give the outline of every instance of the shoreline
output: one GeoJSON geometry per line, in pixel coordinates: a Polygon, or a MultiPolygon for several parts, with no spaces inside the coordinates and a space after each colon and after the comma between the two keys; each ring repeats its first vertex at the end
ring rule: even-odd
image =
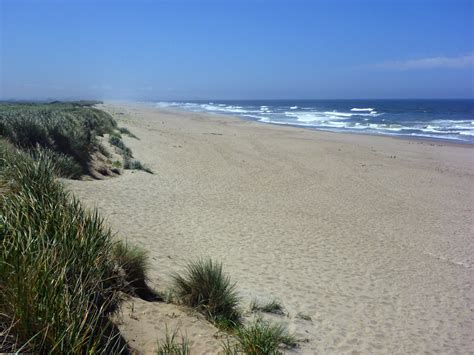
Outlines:
{"type": "MultiPolygon", "coordinates": [[[[140,141],[124,138],[137,157],[155,171],[155,175],[128,172],[115,180],[68,182],[69,189],[88,205],[97,206],[119,236],[149,250],[151,283],[160,291],[169,286],[169,273],[180,270],[186,261],[205,255],[224,262],[224,269],[237,284],[237,289],[245,302],[279,299],[287,315],[274,318],[307,342],[301,343],[300,353],[337,353],[351,351],[386,353],[429,352],[465,352],[472,348],[473,315],[469,308],[473,304],[472,213],[474,167],[470,146],[445,143],[441,144],[379,136],[342,134],[273,125],[260,125],[236,117],[168,111],[135,104],[112,103],[103,106],[118,122],[140,137],[140,141]]],[[[138,320],[125,320],[125,326],[144,352],[156,341],[156,326],[170,320],[151,304],[139,304],[138,320]]],[[[195,351],[214,353],[216,348],[209,342],[214,333],[180,316],[195,351]]]]}
{"type": "MultiPolygon", "coordinates": [[[[464,141],[455,139],[451,139],[432,137],[413,136],[392,134],[374,133],[359,131],[350,131],[323,129],[314,127],[290,124],[281,124],[270,122],[265,122],[232,114],[222,114],[211,112],[196,112],[178,108],[160,107],[156,107],[154,102],[145,102],[111,101],[110,103],[115,102],[119,104],[130,105],[141,105],[164,112],[173,112],[179,114],[200,114],[228,118],[237,119],[250,122],[254,122],[260,124],[281,127],[289,127],[297,129],[303,129],[311,131],[340,134],[358,135],[374,137],[380,137],[398,139],[412,141],[418,141],[429,142],[439,144],[466,146],[474,148],[474,142],[464,141]]],[[[451,99],[445,99],[448,101],[451,99]]]]}

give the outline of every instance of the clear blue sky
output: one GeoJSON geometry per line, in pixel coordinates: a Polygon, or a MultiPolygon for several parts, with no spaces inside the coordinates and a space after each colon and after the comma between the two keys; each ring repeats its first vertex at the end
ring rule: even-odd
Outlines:
{"type": "Polygon", "coordinates": [[[135,0],[124,1],[34,0],[0,0],[1,47],[0,64],[0,98],[81,98],[118,99],[195,99],[322,98],[474,98],[474,0],[327,0],[321,1],[285,0],[157,1],[135,0]]]}

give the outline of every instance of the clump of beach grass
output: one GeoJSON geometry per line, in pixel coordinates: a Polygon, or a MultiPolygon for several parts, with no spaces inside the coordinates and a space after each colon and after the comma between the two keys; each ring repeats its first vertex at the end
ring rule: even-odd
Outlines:
{"type": "Polygon", "coordinates": [[[125,158],[124,159],[124,163],[123,165],[124,169],[137,170],[141,170],[146,172],[150,174],[153,174],[153,172],[150,168],[143,164],[138,160],[131,158],[127,157],[125,158]]]}
{"type": "Polygon", "coordinates": [[[260,304],[256,301],[258,300],[253,300],[250,306],[251,311],[258,311],[267,313],[271,313],[280,315],[284,315],[284,310],[282,305],[278,300],[274,299],[264,304],[260,304]]]}
{"type": "Polygon", "coordinates": [[[165,338],[163,342],[158,341],[157,346],[157,355],[190,355],[190,348],[189,341],[187,337],[182,335],[180,340],[178,340],[178,336],[179,328],[176,328],[171,334],[166,327],[166,333],[165,338]]]}
{"type": "Polygon", "coordinates": [[[150,168],[143,164],[138,160],[133,158],[132,150],[127,146],[125,144],[121,138],[116,134],[111,134],[109,137],[109,143],[117,148],[119,153],[123,156],[123,168],[131,170],[141,170],[151,174],[153,174],[153,172],[150,168]]]}
{"type": "Polygon", "coordinates": [[[136,135],[129,131],[127,128],[123,127],[119,127],[118,130],[121,134],[125,134],[132,138],[139,139],[136,135]]]}
{"type": "Polygon", "coordinates": [[[241,320],[241,313],[239,309],[239,303],[240,299],[237,294],[235,287],[235,283],[232,283],[229,277],[223,271],[222,264],[208,259],[199,259],[186,264],[184,275],[174,274],[172,276],[174,283],[175,294],[182,303],[191,307],[203,313],[209,319],[221,328],[232,328],[240,324],[241,320]]]}
{"type": "Polygon", "coordinates": [[[109,136],[109,143],[117,148],[118,148],[119,153],[126,158],[130,158],[133,156],[132,151],[129,147],[125,145],[125,144],[119,136],[113,134],[109,136]]]}
{"type": "Polygon", "coordinates": [[[161,298],[148,286],[147,281],[148,263],[147,252],[143,249],[136,246],[132,246],[121,241],[118,241],[113,247],[113,258],[122,272],[123,278],[125,283],[124,287],[127,292],[147,300],[157,300],[161,298]]]}
{"type": "Polygon", "coordinates": [[[312,319],[310,315],[303,313],[299,312],[298,314],[297,312],[296,318],[297,318],[308,321],[312,321],[312,319]]]}
{"type": "Polygon", "coordinates": [[[244,354],[255,355],[278,354],[282,354],[281,350],[285,348],[289,349],[297,347],[297,342],[295,337],[287,331],[285,327],[279,324],[273,324],[264,320],[261,318],[257,318],[247,325],[236,328],[234,334],[234,341],[227,340],[227,341],[223,343],[223,350],[225,354],[244,354]]]}

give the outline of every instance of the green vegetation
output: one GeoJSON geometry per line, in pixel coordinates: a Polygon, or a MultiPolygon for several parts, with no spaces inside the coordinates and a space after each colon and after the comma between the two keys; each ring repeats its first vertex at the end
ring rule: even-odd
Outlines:
{"type": "MultiPolygon", "coordinates": [[[[139,139],[126,128],[118,128],[115,120],[107,113],[90,106],[101,102],[95,101],[57,102],[49,103],[0,103],[0,137],[4,137],[17,147],[29,152],[34,156],[47,154],[55,161],[58,176],[76,179],[83,175],[91,174],[95,168],[92,163],[94,155],[100,154],[110,159],[110,154],[99,141],[97,137],[109,133],[109,143],[117,148],[124,160],[123,167],[127,169],[142,170],[152,174],[152,170],[133,158],[132,150],[123,143],[121,133],[139,139]]],[[[96,171],[107,174],[107,169],[100,169],[96,171]]],[[[118,168],[116,165],[111,168],[118,168]]]]}
{"type": "Polygon", "coordinates": [[[300,312],[296,315],[296,319],[297,318],[308,321],[312,321],[312,320],[311,316],[308,315],[300,312]]]}
{"type": "Polygon", "coordinates": [[[172,275],[174,281],[176,294],[178,298],[182,303],[194,308],[203,313],[219,327],[227,328],[231,328],[240,324],[241,318],[241,314],[238,308],[239,298],[235,289],[235,284],[231,282],[229,277],[223,273],[222,264],[207,260],[201,259],[187,264],[185,277],[178,274],[172,275]]]}
{"type": "Polygon", "coordinates": [[[123,159],[123,168],[133,170],[141,170],[151,174],[153,174],[153,171],[145,165],[140,162],[140,161],[133,158],[133,154],[131,148],[127,147],[121,138],[121,134],[114,131],[109,135],[109,143],[117,148],[118,153],[122,155],[123,159]]]}
{"type": "Polygon", "coordinates": [[[252,311],[258,311],[282,315],[284,314],[283,307],[279,301],[275,300],[273,300],[269,302],[262,305],[259,305],[255,299],[251,304],[251,307],[250,307],[252,311]]]}
{"type": "Polygon", "coordinates": [[[120,133],[125,134],[132,138],[138,139],[140,139],[126,128],[124,127],[119,127],[118,129],[120,133]]]}
{"type": "Polygon", "coordinates": [[[181,341],[179,342],[177,341],[178,329],[177,329],[170,334],[166,328],[166,335],[165,339],[163,343],[158,342],[158,346],[157,353],[159,355],[190,355],[190,350],[189,341],[186,336],[181,336],[181,341]]]}
{"type": "Polygon", "coordinates": [[[41,160],[48,159],[54,162],[55,168],[54,174],[62,177],[74,179],[79,178],[83,173],[82,167],[74,160],[71,156],[45,148],[38,147],[30,151],[31,156],[35,160],[41,160]]]}
{"type": "Polygon", "coordinates": [[[236,329],[234,334],[236,341],[232,343],[228,340],[223,345],[224,354],[244,354],[255,355],[278,354],[282,354],[280,349],[284,347],[289,348],[293,348],[297,346],[296,340],[282,325],[272,324],[261,319],[262,318],[258,318],[246,326],[243,326],[236,329]]]}
{"type": "Polygon", "coordinates": [[[94,353],[99,352],[114,353],[127,350],[127,345],[109,318],[117,310],[135,278],[145,279],[144,255],[125,246],[114,246],[110,231],[96,211],[85,210],[77,200],[69,195],[55,177],[54,173],[59,170],[49,153],[39,152],[34,158],[29,153],[19,150],[4,141],[0,141],[0,242],[1,246],[0,261],[0,351],[17,351],[41,353],[94,353]]]}
{"type": "MultiPolygon", "coordinates": [[[[37,149],[46,149],[70,158],[66,165],[72,166],[72,160],[76,165],[73,177],[77,177],[77,167],[81,167],[81,174],[88,174],[91,169],[90,163],[93,155],[101,150],[96,137],[113,131],[117,126],[114,119],[106,112],[90,107],[88,102],[82,102],[67,103],[55,102],[48,104],[0,104],[0,136],[6,138],[13,144],[21,149],[29,151],[37,149]]],[[[71,175],[70,171],[66,168],[66,174],[71,175]]]]}
{"type": "Polygon", "coordinates": [[[119,136],[115,134],[111,134],[109,137],[109,143],[117,148],[118,148],[119,153],[125,158],[123,159],[130,158],[133,156],[132,151],[129,147],[128,148],[119,136]]]}
{"type": "Polygon", "coordinates": [[[127,158],[125,158],[124,161],[124,169],[141,170],[142,170],[148,173],[153,174],[153,171],[145,165],[143,164],[139,161],[135,159],[127,158]]]}
{"type": "Polygon", "coordinates": [[[130,246],[122,242],[117,242],[113,248],[113,256],[116,263],[120,266],[122,273],[122,277],[125,282],[124,288],[128,293],[150,301],[157,300],[161,300],[161,298],[152,290],[148,287],[146,274],[148,269],[148,260],[146,251],[136,246],[130,246]]]}

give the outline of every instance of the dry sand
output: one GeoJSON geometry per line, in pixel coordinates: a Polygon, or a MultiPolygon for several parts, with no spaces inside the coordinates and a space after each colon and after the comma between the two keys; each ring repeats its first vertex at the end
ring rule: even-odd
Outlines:
{"type": "MultiPolygon", "coordinates": [[[[473,307],[474,260],[473,255],[474,150],[468,146],[347,134],[338,134],[261,124],[228,117],[166,111],[135,104],[108,104],[103,107],[141,139],[124,138],[137,158],[154,170],[156,175],[128,171],[121,177],[100,181],[74,181],[67,184],[88,206],[98,206],[119,237],[148,249],[150,258],[152,285],[161,291],[169,287],[169,273],[180,270],[187,261],[205,255],[223,262],[225,269],[237,283],[245,305],[255,298],[262,301],[276,298],[281,301],[287,315],[274,318],[286,324],[303,342],[297,351],[304,353],[472,353],[474,348],[473,307]],[[311,320],[300,319],[298,313],[310,316],[311,320]]],[[[164,333],[165,323],[171,331],[177,326],[190,338],[192,353],[215,353],[220,349],[215,327],[175,306],[137,300],[125,309],[121,329],[133,345],[143,352],[151,352],[164,333]]]]}

